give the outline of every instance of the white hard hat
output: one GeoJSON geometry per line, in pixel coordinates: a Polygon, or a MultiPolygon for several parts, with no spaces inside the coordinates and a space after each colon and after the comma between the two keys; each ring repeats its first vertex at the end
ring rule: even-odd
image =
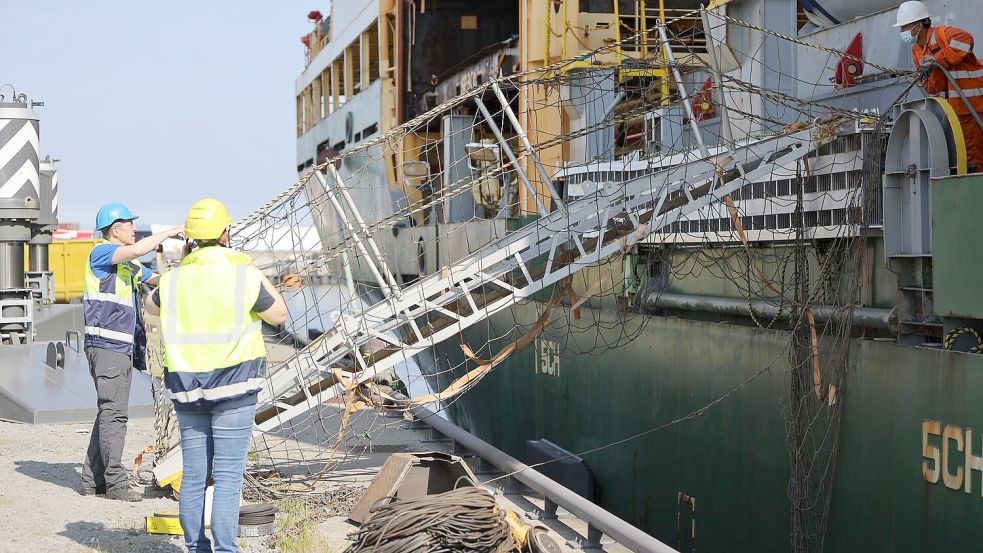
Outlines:
{"type": "Polygon", "coordinates": [[[897,11],[897,23],[892,27],[901,27],[931,17],[924,3],[917,0],[912,0],[901,3],[897,11]]]}

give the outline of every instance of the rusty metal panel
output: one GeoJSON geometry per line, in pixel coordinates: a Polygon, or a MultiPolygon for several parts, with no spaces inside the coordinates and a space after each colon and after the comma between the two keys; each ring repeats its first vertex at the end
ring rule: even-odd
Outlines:
{"type": "Polygon", "coordinates": [[[391,455],[349,516],[349,520],[360,524],[369,518],[369,510],[378,502],[387,497],[394,497],[405,499],[441,493],[457,488],[462,478],[470,485],[475,485],[477,479],[466,463],[459,457],[439,452],[422,452],[420,453],[396,453],[391,455]]]}
{"type": "Polygon", "coordinates": [[[349,520],[360,524],[366,520],[369,509],[379,500],[388,496],[394,496],[407,473],[413,465],[413,457],[398,453],[392,455],[388,458],[376,477],[349,516],[349,520]]]}

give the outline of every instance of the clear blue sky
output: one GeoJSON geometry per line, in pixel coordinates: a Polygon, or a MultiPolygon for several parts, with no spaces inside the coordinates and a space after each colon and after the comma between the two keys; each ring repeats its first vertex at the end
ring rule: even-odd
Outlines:
{"type": "Polygon", "coordinates": [[[137,2],[117,0],[0,0],[0,84],[9,83],[46,105],[39,108],[42,153],[60,159],[60,220],[81,222],[82,228],[92,228],[95,210],[106,201],[122,201],[141,217],[141,223],[181,223],[188,206],[198,198],[212,196],[225,200],[235,219],[247,214],[296,180],[294,79],[303,68],[304,49],[298,38],[312,28],[305,15],[314,8],[329,14],[330,1],[197,1],[137,2]]]}

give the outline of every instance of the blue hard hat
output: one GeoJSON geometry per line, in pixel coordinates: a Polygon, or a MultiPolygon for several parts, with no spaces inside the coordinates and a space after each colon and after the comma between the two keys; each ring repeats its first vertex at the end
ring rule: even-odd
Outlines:
{"type": "Polygon", "coordinates": [[[120,203],[111,203],[105,205],[98,210],[96,217],[96,230],[103,230],[107,228],[117,221],[130,221],[139,218],[131,212],[127,207],[120,203]]]}

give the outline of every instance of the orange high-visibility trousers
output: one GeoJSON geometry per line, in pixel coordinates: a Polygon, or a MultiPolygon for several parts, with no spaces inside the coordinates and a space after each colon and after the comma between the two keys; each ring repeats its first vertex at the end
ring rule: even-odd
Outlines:
{"type": "Polygon", "coordinates": [[[983,172],[983,129],[981,129],[971,114],[965,113],[958,115],[964,137],[967,156],[967,164],[971,173],[975,164],[975,172],[983,172]]]}

